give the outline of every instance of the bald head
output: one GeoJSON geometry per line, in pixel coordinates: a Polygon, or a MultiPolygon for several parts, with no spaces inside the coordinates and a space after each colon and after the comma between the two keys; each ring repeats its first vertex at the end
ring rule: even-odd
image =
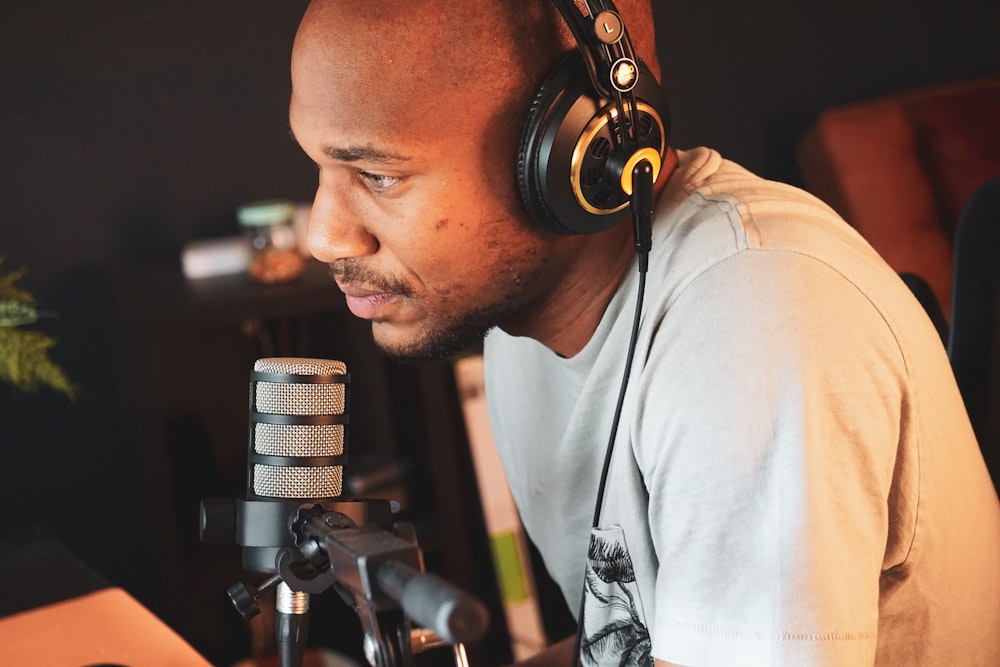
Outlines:
{"type": "MultiPolygon", "coordinates": [[[[366,0],[363,4],[349,0],[313,0],[304,17],[296,39],[293,61],[308,49],[321,48],[327,65],[371,91],[377,88],[391,91],[400,105],[437,98],[454,112],[454,96],[488,96],[526,112],[531,97],[544,78],[575,45],[574,40],[552,3],[546,0],[507,0],[489,3],[473,3],[468,0],[437,0],[430,2],[407,0],[366,0]]],[[[648,0],[619,0],[618,5],[638,54],[659,77],[651,10],[648,0]]]]}

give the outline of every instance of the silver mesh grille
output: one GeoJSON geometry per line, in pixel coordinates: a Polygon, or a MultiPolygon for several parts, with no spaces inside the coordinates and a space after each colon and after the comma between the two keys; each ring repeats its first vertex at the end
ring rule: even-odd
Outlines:
{"type": "Polygon", "coordinates": [[[344,409],[345,388],[343,384],[305,384],[256,382],[256,411],[264,413],[302,416],[342,414],[344,409]]]}
{"type": "Polygon", "coordinates": [[[344,453],[344,425],[307,425],[295,424],[289,425],[256,423],[254,435],[254,448],[256,453],[264,455],[298,457],[329,456],[338,456],[344,453]]]}
{"type": "Polygon", "coordinates": [[[253,479],[254,493],[260,496],[283,498],[319,498],[340,496],[342,488],[342,466],[316,467],[284,467],[255,464],[253,479]]]}
{"type": "Polygon", "coordinates": [[[302,375],[337,375],[346,373],[346,364],[340,361],[323,359],[288,357],[278,357],[276,358],[266,358],[258,359],[254,365],[254,371],[263,372],[302,375]]]}
{"type": "MultiPolygon", "coordinates": [[[[253,387],[254,409],[257,413],[284,416],[305,417],[346,415],[347,388],[343,382],[325,383],[310,382],[317,376],[347,375],[346,364],[340,361],[292,357],[258,359],[254,365],[254,372],[282,375],[273,382],[255,381],[253,387]]],[[[346,430],[344,424],[283,424],[265,423],[269,418],[260,417],[261,421],[254,419],[252,448],[255,455],[287,457],[294,460],[328,456],[343,456],[346,449],[346,430]]],[[[309,460],[298,460],[305,466],[253,464],[253,494],[274,498],[323,498],[338,497],[342,491],[342,466],[327,466],[309,465],[309,460]]]]}

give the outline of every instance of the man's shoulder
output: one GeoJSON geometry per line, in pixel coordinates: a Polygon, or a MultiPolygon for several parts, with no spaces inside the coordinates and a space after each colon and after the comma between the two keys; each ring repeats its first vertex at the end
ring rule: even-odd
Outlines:
{"type": "Polygon", "coordinates": [[[727,160],[714,150],[700,148],[687,151],[679,151],[679,164],[665,191],[658,210],[665,222],[660,230],[666,245],[679,240],[704,240],[712,229],[719,233],[719,240],[735,251],[756,247],[815,243],[817,236],[837,235],[851,239],[852,243],[864,245],[859,235],[825,202],[796,186],[762,177],[734,162],[727,160]]]}
{"type": "Polygon", "coordinates": [[[863,237],[829,206],[811,194],[795,186],[763,178],[709,149],[679,151],[679,165],[658,204],[650,271],[659,271],[663,284],[682,283],[737,255],[763,253],[771,254],[770,262],[784,266],[787,257],[811,258],[819,265],[833,267],[849,281],[858,280],[867,275],[883,280],[894,273],[863,237]]]}

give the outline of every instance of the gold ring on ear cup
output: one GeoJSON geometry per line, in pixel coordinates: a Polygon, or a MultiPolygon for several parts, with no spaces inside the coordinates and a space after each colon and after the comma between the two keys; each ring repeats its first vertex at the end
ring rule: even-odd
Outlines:
{"type": "MultiPolygon", "coordinates": [[[[627,200],[611,208],[598,208],[587,199],[584,193],[581,179],[584,160],[594,140],[608,125],[617,121],[617,108],[613,105],[607,105],[604,110],[593,117],[580,135],[574,148],[570,166],[570,183],[573,194],[580,206],[589,213],[603,215],[623,210],[629,206],[627,200]]],[[[666,149],[666,131],[658,114],[653,107],[639,100],[636,108],[640,116],[645,112],[659,127],[659,150],[650,147],[638,152],[647,150],[656,154],[656,161],[650,160],[654,166],[654,179],[658,174],[661,162],[660,156],[666,149]]],[[[630,161],[628,169],[629,188],[625,193],[631,196],[631,170],[635,163],[630,161]]]]}
{"type": "Polygon", "coordinates": [[[652,166],[652,174],[654,183],[657,180],[662,164],[660,153],[651,148],[647,147],[639,150],[632,154],[625,164],[621,177],[621,185],[622,189],[627,195],[631,196],[633,192],[633,171],[637,163],[644,159],[648,160],[652,166]]]}

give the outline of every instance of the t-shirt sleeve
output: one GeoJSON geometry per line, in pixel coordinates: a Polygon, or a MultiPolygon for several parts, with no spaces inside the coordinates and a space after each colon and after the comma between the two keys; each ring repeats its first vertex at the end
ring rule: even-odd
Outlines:
{"type": "Polygon", "coordinates": [[[650,495],[649,516],[658,564],[652,637],[652,655],[673,662],[696,665],[871,665],[875,655],[880,576],[886,551],[889,501],[900,434],[905,418],[905,367],[892,331],[863,293],[826,264],[812,258],[781,251],[754,250],[736,254],[704,272],[670,305],[658,328],[639,387],[639,410],[631,431],[635,453],[650,495]]]}

